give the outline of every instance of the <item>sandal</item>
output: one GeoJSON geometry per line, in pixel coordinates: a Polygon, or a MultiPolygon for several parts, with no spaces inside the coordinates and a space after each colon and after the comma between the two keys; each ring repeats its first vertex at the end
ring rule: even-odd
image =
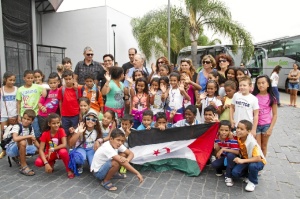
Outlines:
{"type": "Polygon", "coordinates": [[[103,181],[101,184],[106,190],[111,191],[116,191],[117,189],[117,187],[112,184],[111,181],[108,181],[104,183],[103,181]]]}
{"type": "Polygon", "coordinates": [[[118,172],[112,176],[112,179],[125,179],[127,176],[124,174],[122,174],[118,172]]]}
{"type": "Polygon", "coordinates": [[[69,179],[73,179],[75,176],[73,172],[72,173],[68,173],[68,177],[69,179]]]}
{"type": "Polygon", "coordinates": [[[6,156],[6,152],[4,151],[3,150],[0,154],[0,159],[1,159],[6,156]]]}
{"type": "Polygon", "coordinates": [[[25,166],[21,168],[20,167],[20,171],[19,169],[20,173],[26,176],[31,176],[35,175],[35,174],[32,169],[30,169],[27,165],[25,166]]]}

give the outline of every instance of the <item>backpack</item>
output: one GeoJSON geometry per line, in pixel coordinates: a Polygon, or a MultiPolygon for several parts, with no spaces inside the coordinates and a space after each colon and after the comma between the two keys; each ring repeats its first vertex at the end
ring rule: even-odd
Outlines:
{"type": "MultiPolygon", "coordinates": [[[[97,86],[96,95],[96,99],[95,97],[96,101],[98,101],[99,97],[99,91],[97,86]]],[[[85,90],[85,86],[82,86],[81,90],[81,94],[83,97],[83,93],[85,90]]]]}
{"type": "MultiPolygon", "coordinates": [[[[11,133],[10,133],[14,125],[13,125],[9,131],[6,131],[8,132],[4,134],[3,137],[4,138],[1,142],[1,148],[5,150],[7,149],[8,144],[10,144],[12,140],[13,137],[12,137],[11,133]]],[[[18,134],[19,136],[22,132],[23,128],[22,124],[18,123],[19,127],[19,131],[18,134]]],[[[32,130],[32,126],[30,124],[29,128],[29,132],[33,131],[32,130]]]]}

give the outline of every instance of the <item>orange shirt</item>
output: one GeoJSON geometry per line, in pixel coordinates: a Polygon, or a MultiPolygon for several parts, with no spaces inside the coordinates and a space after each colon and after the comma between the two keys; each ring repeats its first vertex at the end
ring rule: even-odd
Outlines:
{"type": "MultiPolygon", "coordinates": [[[[248,155],[247,150],[245,143],[246,142],[242,142],[238,137],[238,142],[240,150],[240,153],[243,159],[248,159],[248,155]]],[[[252,157],[255,157],[260,156],[260,155],[259,151],[258,146],[254,146],[252,153],[252,157]]],[[[264,163],[262,164],[266,164],[266,160],[262,158],[261,157],[261,161],[264,163]]]]}
{"type": "Polygon", "coordinates": [[[101,111],[101,109],[104,105],[103,98],[101,93],[97,88],[96,91],[94,89],[90,89],[86,88],[86,87],[85,85],[84,90],[82,96],[85,97],[89,98],[90,102],[91,102],[90,107],[95,110],[99,112],[101,111]],[[98,99],[96,99],[97,94],[96,93],[96,92],[100,92],[99,93],[98,99]]]}

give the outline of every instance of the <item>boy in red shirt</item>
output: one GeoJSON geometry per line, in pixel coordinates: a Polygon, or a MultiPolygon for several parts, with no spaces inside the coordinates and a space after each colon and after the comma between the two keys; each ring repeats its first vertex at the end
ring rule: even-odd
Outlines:
{"type": "Polygon", "coordinates": [[[63,86],[59,89],[57,97],[59,101],[59,105],[61,113],[62,119],[62,126],[66,133],[69,138],[70,133],[69,130],[70,127],[77,128],[77,126],[79,122],[79,104],[78,100],[81,96],[81,86],[78,86],[78,83],[74,84],[73,72],[69,70],[65,70],[62,75],[62,79],[63,78],[65,82],[65,86],[63,86]]]}

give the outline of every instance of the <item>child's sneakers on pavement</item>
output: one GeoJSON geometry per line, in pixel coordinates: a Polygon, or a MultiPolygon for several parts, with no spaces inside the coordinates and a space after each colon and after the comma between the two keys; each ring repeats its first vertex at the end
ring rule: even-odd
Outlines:
{"type": "Polygon", "coordinates": [[[246,186],[245,189],[246,191],[253,192],[255,189],[255,184],[250,181],[249,181],[246,186]]]}
{"type": "Polygon", "coordinates": [[[233,182],[232,178],[225,177],[225,182],[226,186],[231,187],[232,187],[234,183],[233,182]]]}

